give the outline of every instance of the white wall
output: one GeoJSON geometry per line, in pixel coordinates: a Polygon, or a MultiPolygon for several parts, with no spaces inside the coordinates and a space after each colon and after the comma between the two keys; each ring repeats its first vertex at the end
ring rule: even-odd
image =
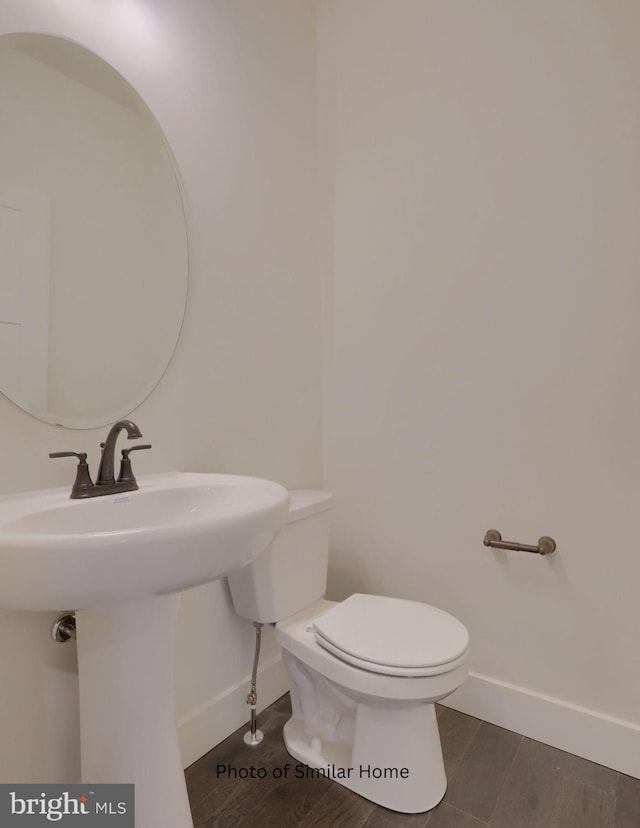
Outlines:
{"type": "MultiPolygon", "coordinates": [[[[158,388],[133,416],[154,448],[136,463],[138,474],[172,469],[245,473],[272,478],[290,487],[320,485],[321,464],[320,299],[316,262],[314,182],[315,140],[313,16],[311,6],[298,0],[186,0],[126,0],[106,4],[100,0],[0,0],[0,33],[39,31],[77,40],[107,60],[132,83],[156,115],[171,144],[184,181],[190,227],[191,280],[185,324],[176,355],[158,388]]],[[[0,687],[0,781],[72,781],[77,772],[76,678],[73,645],[63,647],[48,641],[52,615],[0,612],[0,652],[4,677],[0,687]]],[[[186,763],[194,759],[246,720],[245,694],[253,653],[252,626],[233,617],[225,585],[220,582],[184,595],[178,655],[177,706],[186,763]]],[[[0,492],[72,483],[73,469],[47,459],[48,452],[56,449],[89,450],[95,468],[99,442],[106,430],[78,432],[59,429],[36,421],[0,397],[0,453],[3,471],[0,492]]],[[[265,704],[285,690],[274,641],[267,635],[262,700],[265,704]]]]}
{"type": "Polygon", "coordinates": [[[327,272],[326,485],[335,495],[331,590],[338,598],[354,590],[381,592],[434,603],[461,618],[471,631],[473,676],[451,704],[640,777],[640,663],[637,658],[639,558],[636,550],[640,457],[639,195],[640,187],[640,6],[631,0],[544,0],[535,3],[404,0],[325,0],[318,3],[322,263],[327,272]],[[555,537],[559,550],[549,558],[484,549],[482,537],[493,526],[507,539],[533,544],[544,533],[555,537]]]}

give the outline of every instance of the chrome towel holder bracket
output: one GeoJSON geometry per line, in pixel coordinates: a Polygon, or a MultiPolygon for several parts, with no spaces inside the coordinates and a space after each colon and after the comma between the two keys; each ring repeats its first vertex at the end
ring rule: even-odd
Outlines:
{"type": "Polygon", "coordinates": [[[552,554],[556,548],[556,543],[554,539],[548,536],[543,536],[539,538],[537,546],[502,540],[502,536],[498,530],[491,529],[486,532],[483,541],[484,546],[501,549],[520,551],[543,555],[552,554]]]}

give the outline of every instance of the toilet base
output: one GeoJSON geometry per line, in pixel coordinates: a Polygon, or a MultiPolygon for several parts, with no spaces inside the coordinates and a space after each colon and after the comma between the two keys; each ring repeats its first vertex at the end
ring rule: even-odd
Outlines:
{"type": "Polygon", "coordinates": [[[436,806],[444,796],[447,785],[434,703],[423,703],[397,707],[359,702],[356,709],[353,743],[344,741],[332,741],[309,734],[302,719],[294,717],[286,723],[283,734],[286,747],[290,754],[304,764],[296,768],[296,776],[324,776],[341,784],[367,799],[391,810],[406,813],[419,813],[427,811],[436,806]]]}

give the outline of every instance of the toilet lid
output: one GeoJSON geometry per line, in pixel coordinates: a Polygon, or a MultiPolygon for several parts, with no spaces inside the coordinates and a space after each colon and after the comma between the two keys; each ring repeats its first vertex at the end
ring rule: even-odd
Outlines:
{"type": "Polygon", "coordinates": [[[426,604],[409,600],[362,594],[354,594],[313,621],[313,628],[317,642],[335,654],[356,665],[373,671],[399,675],[431,674],[445,671],[436,668],[446,666],[447,670],[465,654],[469,641],[468,632],[462,623],[448,613],[426,604]]]}

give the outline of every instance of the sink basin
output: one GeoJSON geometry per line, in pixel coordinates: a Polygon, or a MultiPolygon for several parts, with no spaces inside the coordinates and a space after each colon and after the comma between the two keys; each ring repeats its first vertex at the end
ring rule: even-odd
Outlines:
{"type": "Polygon", "coordinates": [[[258,478],[213,474],[173,473],[139,478],[139,491],[84,500],[70,500],[68,487],[0,497],[0,607],[23,610],[72,610],[126,602],[179,591],[211,581],[245,565],[270,544],[285,518],[288,508],[288,491],[276,483],[258,478]]]}
{"type": "Polygon", "coordinates": [[[174,647],[181,590],[212,581],[246,564],[268,546],[287,517],[289,499],[287,490],[271,481],[230,475],[175,473],[138,478],[140,490],[86,500],[71,500],[69,487],[0,497],[0,609],[75,611],[78,655],[82,783],[134,783],[136,828],[193,828],[178,740],[174,706],[174,647]]]}

